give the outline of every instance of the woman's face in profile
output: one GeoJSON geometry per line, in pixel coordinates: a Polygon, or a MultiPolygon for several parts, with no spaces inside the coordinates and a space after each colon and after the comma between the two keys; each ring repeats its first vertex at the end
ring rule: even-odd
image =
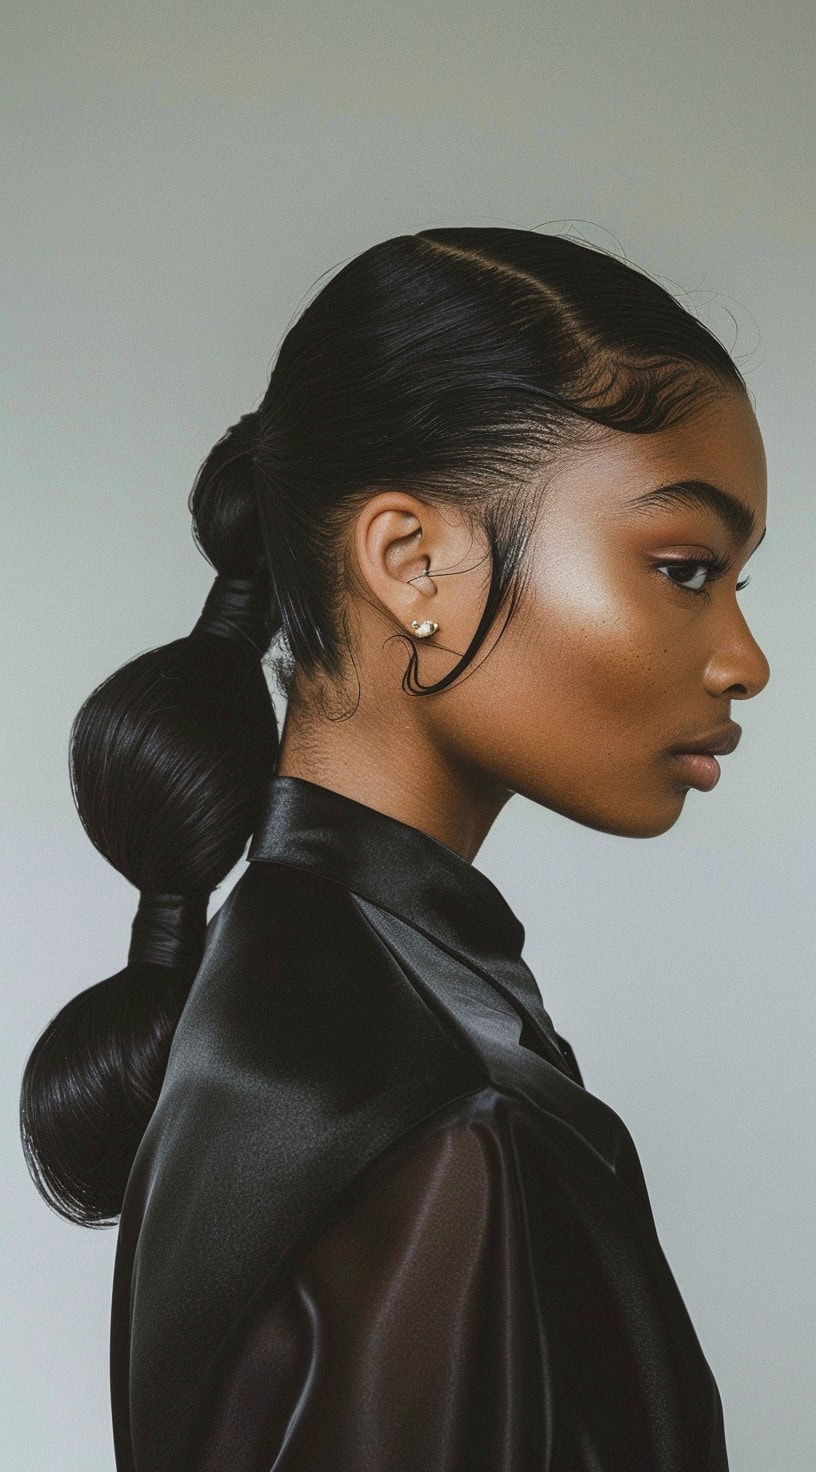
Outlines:
{"type": "MultiPolygon", "coordinates": [[[[529,550],[529,579],[523,601],[497,641],[491,631],[477,672],[424,712],[451,754],[495,781],[583,824],[615,834],[648,837],[668,830],[680,815],[690,779],[667,751],[711,734],[739,716],[733,705],[762,691],[770,676],[768,661],[749,629],[736,586],[765,529],[767,488],[764,446],[748,399],[733,392],[684,423],[655,434],[609,433],[586,449],[566,457],[547,481],[529,550]],[[675,482],[703,482],[741,501],[749,514],[727,524],[709,504],[678,500],[636,504],[647,494],[675,482]],[[719,576],[704,564],[719,558],[727,565],[719,576]]],[[[420,665],[425,683],[441,674],[435,665],[420,665]]]]}

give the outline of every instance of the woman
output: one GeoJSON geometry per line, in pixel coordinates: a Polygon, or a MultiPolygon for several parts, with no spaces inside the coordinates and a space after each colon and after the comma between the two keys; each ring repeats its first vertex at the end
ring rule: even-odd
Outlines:
{"type": "Polygon", "coordinates": [[[48,1025],[26,1064],[21,1103],[22,1142],[38,1189],[67,1218],[90,1227],[119,1220],[110,1334],[115,1455],[119,1472],[460,1472],[722,1472],[727,1463],[720,1396],[656,1234],[638,1152],[621,1117],[586,1088],[571,1046],[556,1030],[521,954],[525,930],[496,887],[471,862],[513,792],[607,833],[646,838],[675,824],[690,786],[710,788],[736,738],[730,705],[763,689],[770,671],[735,598],[739,572],[765,534],[766,476],[762,441],[741,374],[721,344],[659,285],[612,256],[561,237],[510,229],[439,229],[386,240],[345,264],[286,334],[259,410],[244,415],[210,451],[190,495],[195,539],[218,574],[192,634],[137,657],[90,695],[72,728],[72,783],[81,818],[94,844],[140,891],[127,968],[75,997],[48,1025]],[[245,852],[249,865],[208,925],[207,899],[245,852]],[[263,656],[288,699],[280,746],[263,656]]]}

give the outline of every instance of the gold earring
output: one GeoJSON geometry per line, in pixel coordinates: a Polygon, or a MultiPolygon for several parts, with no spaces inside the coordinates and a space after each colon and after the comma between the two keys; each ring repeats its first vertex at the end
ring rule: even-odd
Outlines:
{"type": "Polygon", "coordinates": [[[411,623],[417,637],[424,638],[435,633],[439,626],[436,622],[428,620],[421,622],[421,623],[414,619],[411,623]]]}

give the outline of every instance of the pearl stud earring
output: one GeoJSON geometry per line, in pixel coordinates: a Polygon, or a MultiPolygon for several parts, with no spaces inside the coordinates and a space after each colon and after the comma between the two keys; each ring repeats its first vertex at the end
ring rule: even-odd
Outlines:
{"type": "Polygon", "coordinates": [[[412,627],[418,638],[424,638],[435,633],[439,626],[436,622],[428,620],[419,622],[415,619],[411,621],[412,627]]]}

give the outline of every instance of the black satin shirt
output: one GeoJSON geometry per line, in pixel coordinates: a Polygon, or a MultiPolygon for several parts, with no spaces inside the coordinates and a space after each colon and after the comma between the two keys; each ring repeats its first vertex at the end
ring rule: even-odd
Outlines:
{"type": "Polygon", "coordinates": [[[636,1148],[623,1119],[585,1088],[572,1048],[555,1030],[522,954],[524,929],[491,880],[456,852],[417,829],[306,779],[275,775],[240,878],[209,923],[204,957],[175,1033],[163,1086],[129,1178],[118,1234],[112,1297],[111,1392],[117,1472],[657,1472],[728,1472],[719,1391],[660,1245],[636,1148]]]}

